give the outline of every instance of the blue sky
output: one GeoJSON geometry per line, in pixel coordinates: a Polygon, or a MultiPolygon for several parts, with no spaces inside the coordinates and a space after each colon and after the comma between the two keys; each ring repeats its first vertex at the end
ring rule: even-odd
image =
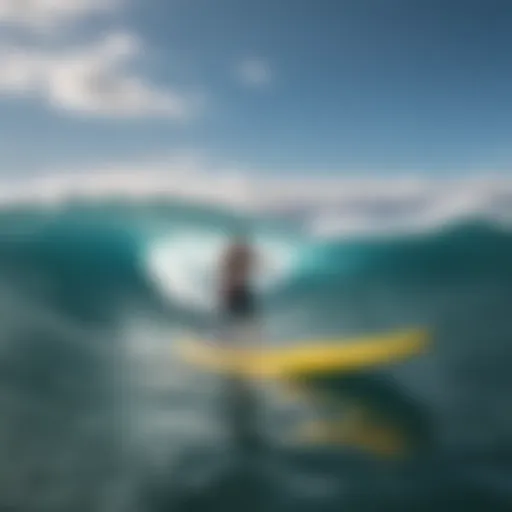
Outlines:
{"type": "Polygon", "coordinates": [[[510,100],[512,88],[512,5],[505,0],[385,0],[60,0],[50,6],[42,0],[30,0],[22,10],[17,0],[0,0],[0,165],[4,176],[94,167],[199,154],[215,164],[273,173],[405,174],[416,173],[435,175],[508,171],[512,162],[512,104],[510,100]]]}

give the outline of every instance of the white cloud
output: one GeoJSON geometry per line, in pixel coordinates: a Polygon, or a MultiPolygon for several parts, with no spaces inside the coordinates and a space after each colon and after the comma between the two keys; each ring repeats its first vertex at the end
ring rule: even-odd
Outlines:
{"type": "Polygon", "coordinates": [[[203,157],[185,152],[165,158],[143,159],[132,158],[129,163],[113,162],[86,168],[74,168],[56,172],[43,173],[30,177],[24,176],[18,180],[14,177],[4,177],[0,182],[0,204],[10,204],[18,202],[29,202],[58,203],[74,197],[88,198],[92,200],[119,196],[128,198],[167,197],[180,197],[197,201],[218,204],[233,207],[247,207],[246,184],[244,176],[235,171],[210,165],[203,157]]]}
{"type": "Polygon", "coordinates": [[[57,26],[61,26],[75,22],[95,14],[103,14],[114,11],[124,0],[0,0],[0,24],[5,24],[13,26],[22,27],[36,31],[53,29],[57,26]]]}
{"type": "Polygon", "coordinates": [[[272,74],[269,63],[262,59],[256,58],[251,59],[247,59],[243,61],[237,66],[236,73],[238,78],[243,84],[254,87],[259,87],[267,85],[272,81],[272,74]]]}
{"type": "Polygon", "coordinates": [[[76,35],[83,36],[80,23],[93,16],[103,17],[109,13],[116,13],[128,0],[0,0],[0,27],[24,29],[37,38],[28,46],[28,40],[13,39],[14,32],[5,31],[0,42],[0,99],[34,99],[50,108],[84,116],[137,118],[146,117],[158,117],[179,120],[189,119],[201,106],[200,98],[166,87],[157,87],[135,69],[136,60],[144,49],[140,40],[129,34],[107,32],[107,36],[96,42],[78,46],[72,43],[76,35]]]}
{"type": "Polygon", "coordinates": [[[74,47],[51,51],[10,45],[0,46],[0,95],[37,98],[54,108],[91,116],[132,117],[157,116],[176,119],[185,119],[195,112],[198,105],[197,101],[186,95],[167,89],[156,88],[130,68],[142,50],[142,43],[128,33],[112,34],[95,44],[84,47],[74,47]]]}

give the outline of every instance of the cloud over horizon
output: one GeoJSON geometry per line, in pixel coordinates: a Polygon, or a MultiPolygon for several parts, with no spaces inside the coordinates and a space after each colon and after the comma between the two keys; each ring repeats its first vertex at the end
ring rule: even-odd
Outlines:
{"type": "Polygon", "coordinates": [[[43,173],[30,179],[1,180],[0,205],[5,205],[28,202],[32,204],[58,204],[79,199],[95,201],[111,198],[146,201],[150,198],[179,199],[231,209],[292,219],[300,223],[314,236],[325,236],[374,232],[396,232],[411,229],[430,229],[463,219],[475,217],[509,223],[512,218],[512,180],[510,176],[486,173],[476,176],[431,177],[416,175],[388,177],[367,175],[363,177],[304,175],[286,176],[278,172],[262,173],[257,170],[197,156],[198,151],[159,157],[113,161],[108,164],[43,173]]]}

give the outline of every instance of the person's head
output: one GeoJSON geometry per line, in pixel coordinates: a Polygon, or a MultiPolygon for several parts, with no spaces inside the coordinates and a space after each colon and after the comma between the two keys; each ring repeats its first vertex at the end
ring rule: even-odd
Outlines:
{"type": "Polygon", "coordinates": [[[240,226],[236,226],[232,231],[231,238],[232,244],[247,246],[250,244],[249,236],[249,232],[247,228],[244,228],[240,226]]]}
{"type": "Polygon", "coordinates": [[[243,248],[248,248],[250,244],[248,238],[242,235],[237,235],[231,239],[231,245],[232,247],[243,248]]]}

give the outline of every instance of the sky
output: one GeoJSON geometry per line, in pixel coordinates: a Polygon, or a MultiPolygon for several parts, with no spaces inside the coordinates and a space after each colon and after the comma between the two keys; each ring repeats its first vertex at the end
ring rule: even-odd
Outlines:
{"type": "Polygon", "coordinates": [[[512,59],[512,4],[506,0],[105,0],[0,0],[0,176],[17,178],[45,173],[104,172],[122,166],[135,169],[200,166],[274,175],[398,175],[455,176],[498,172],[506,175],[512,167],[512,59]]]}

